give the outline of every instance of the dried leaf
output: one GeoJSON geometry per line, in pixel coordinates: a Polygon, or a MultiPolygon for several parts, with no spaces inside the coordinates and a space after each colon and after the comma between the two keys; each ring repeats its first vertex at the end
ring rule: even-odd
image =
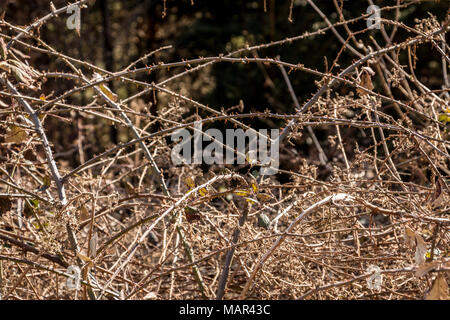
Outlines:
{"type": "Polygon", "coordinates": [[[430,291],[426,297],[426,300],[449,300],[449,290],[447,282],[443,274],[441,272],[436,278],[430,291]]]}
{"type": "Polygon", "coordinates": [[[32,80],[35,78],[40,77],[41,75],[38,71],[34,69],[30,66],[29,65],[17,60],[7,60],[11,63],[10,64],[15,66],[19,69],[20,69],[22,73],[23,73],[29,78],[32,80]]]}
{"type": "Polygon", "coordinates": [[[442,184],[443,184],[440,178],[438,177],[436,177],[435,188],[435,190],[432,197],[432,206],[433,208],[437,207],[443,203],[444,197],[443,187],[442,184]]]}
{"type": "Polygon", "coordinates": [[[432,261],[434,262],[425,263],[418,267],[415,274],[417,278],[418,277],[421,277],[425,275],[429,272],[435,269],[439,266],[440,262],[438,261],[432,261]]]}
{"type": "Polygon", "coordinates": [[[88,257],[84,255],[79,252],[78,251],[77,255],[80,259],[86,262],[91,262],[92,260],[88,257]]]}
{"type": "Polygon", "coordinates": [[[21,128],[13,125],[10,129],[11,129],[9,133],[6,135],[5,140],[6,143],[12,143],[19,144],[23,142],[27,137],[27,133],[21,128]]]}
{"type": "Polygon", "coordinates": [[[11,67],[6,61],[2,61],[1,63],[0,61],[0,69],[5,71],[9,73],[11,71],[11,67]]]}
{"type": "Polygon", "coordinates": [[[416,234],[416,246],[415,257],[415,261],[417,265],[422,265],[425,261],[425,257],[427,250],[426,244],[422,237],[418,234],[416,234]]]}
{"type": "Polygon", "coordinates": [[[270,195],[266,193],[260,193],[256,194],[257,199],[261,202],[267,202],[272,199],[270,195]]]}
{"type": "Polygon", "coordinates": [[[25,84],[27,86],[31,86],[33,82],[33,79],[26,73],[21,69],[15,66],[10,66],[12,72],[16,79],[16,81],[20,83],[20,82],[25,84]]]}
{"type": "Polygon", "coordinates": [[[87,263],[87,267],[88,269],[93,267],[94,265],[94,261],[92,261],[92,259],[79,252],[77,252],[77,256],[82,260],[87,263]]]}
{"type": "Polygon", "coordinates": [[[405,241],[409,248],[413,248],[414,247],[416,242],[415,238],[416,234],[415,233],[412,229],[407,226],[405,226],[405,236],[404,234],[405,241]]]}
{"type": "MultiPolygon", "coordinates": [[[[372,90],[374,87],[371,80],[371,75],[375,74],[374,73],[371,68],[367,67],[364,67],[361,74],[361,79],[359,85],[369,90],[372,90]]],[[[359,88],[357,88],[357,93],[362,94],[367,94],[365,91],[359,88]]]]}

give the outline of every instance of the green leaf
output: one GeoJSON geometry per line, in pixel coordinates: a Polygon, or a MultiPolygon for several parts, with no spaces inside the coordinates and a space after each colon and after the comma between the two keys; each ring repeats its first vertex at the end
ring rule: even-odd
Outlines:
{"type": "Polygon", "coordinates": [[[39,201],[36,199],[32,199],[30,200],[29,200],[32,205],[33,203],[34,208],[38,208],[39,206],[39,201]]]}
{"type": "Polygon", "coordinates": [[[450,115],[448,114],[440,114],[438,118],[439,121],[446,123],[450,122],[450,115]]]}

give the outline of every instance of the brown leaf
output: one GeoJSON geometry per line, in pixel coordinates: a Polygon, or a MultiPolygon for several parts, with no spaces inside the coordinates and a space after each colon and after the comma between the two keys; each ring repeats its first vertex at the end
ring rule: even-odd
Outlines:
{"type": "Polygon", "coordinates": [[[442,186],[443,183],[439,177],[436,177],[435,188],[435,190],[432,197],[432,207],[434,208],[442,204],[442,203],[444,199],[444,194],[442,186]]]}
{"type": "Polygon", "coordinates": [[[33,79],[23,70],[18,67],[14,66],[10,66],[12,72],[17,82],[25,84],[27,86],[31,86],[33,82],[33,79]]]}
{"type": "Polygon", "coordinates": [[[5,213],[11,209],[11,201],[8,197],[4,196],[0,196],[0,216],[4,213],[5,213]]]}
{"type": "Polygon", "coordinates": [[[89,219],[90,215],[88,211],[85,206],[81,206],[80,209],[79,213],[79,217],[80,221],[84,221],[88,219],[89,219]]]}
{"type": "Polygon", "coordinates": [[[265,193],[261,193],[263,192],[256,194],[257,199],[261,202],[264,203],[268,202],[268,201],[272,200],[271,196],[269,194],[265,193]]]}
{"type": "Polygon", "coordinates": [[[421,277],[425,275],[429,272],[435,269],[439,266],[440,262],[438,261],[432,261],[434,262],[425,263],[418,267],[415,274],[417,278],[418,277],[421,277]]]}
{"type": "Polygon", "coordinates": [[[6,143],[10,143],[19,144],[23,142],[27,137],[27,133],[22,129],[20,127],[16,126],[13,125],[10,129],[11,129],[9,133],[6,135],[5,140],[6,143]]]}
{"type": "MultiPolygon", "coordinates": [[[[374,87],[371,80],[371,75],[374,75],[374,73],[371,68],[367,67],[364,67],[361,74],[361,79],[359,85],[369,90],[372,90],[374,87]]],[[[367,94],[365,91],[359,88],[357,88],[357,93],[362,94],[367,94]]]]}
{"type": "Polygon", "coordinates": [[[427,251],[426,243],[425,242],[422,237],[418,234],[416,234],[416,246],[415,257],[415,261],[417,265],[422,265],[425,261],[425,255],[427,251]]]}
{"type": "Polygon", "coordinates": [[[409,248],[413,248],[415,246],[416,240],[415,241],[416,236],[415,232],[410,228],[407,226],[405,226],[405,233],[404,235],[405,241],[409,248]]]}
{"type": "Polygon", "coordinates": [[[193,221],[199,220],[199,221],[201,220],[201,216],[197,214],[194,214],[189,212],[187,213],[186,214],[186,220],[190,223],[195,222],[193,221]]]}
{"type": "Polygon", "coordinates": [[[5,71],[9,73],[11,71],[11,67],[7,62],[3,61],[1,62],[0,63],[0,69],[5,71]]]}
{"type": "Polygon", "coordinates": [[[449,290],[447,282],[443,274],[441,272],[436,278],[431,289],[426,297],[426,300],[449,300],[449,290]]]}

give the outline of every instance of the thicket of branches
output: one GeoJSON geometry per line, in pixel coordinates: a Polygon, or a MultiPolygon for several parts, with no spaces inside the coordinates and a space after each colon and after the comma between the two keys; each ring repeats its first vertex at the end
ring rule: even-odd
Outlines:
{"type": "MultiPolygon", "coordinates": [[[[126,45],[112,47],[107,31],[102,43],[108,49],[101,59],[83,54],[85,30],[64,30],[68,2],[54,0],[54,7],[37,0],[40,15],[26,21],[18,9],[20,1],[4,1],[0,15],[0,292],[1,299],[243,299],[449,299],[449,195],[450,49],[445,37],[450,29],[450,12],[441,12],[441,18],[426,11],[405,23],[403,18],[428,1],[395,1],[381,8],[381,29],[370,29],[365,22],[372,15],[364,10],[373,3],[369,0],[355,17],[348,14],[346,1],[332,0],[333,13],[321,11],[321,1],[288,1],[275,17],[276,1],[254,1],[260,13],[295,24],[305,9],[313,10],[317,24],[304,33],[262,42],[244,32],[220,53],[193,58],[170,41],[137,57],[138,48],[126,45]],[[172,165],[170,134],[183,127],[193,131],[195,121],[202,121],[204,128],[280,128],[280,168],[277,175],[259,176],[259,164],[235,165],[172,165]],[[252,88],[238,88],[258,96],[265,105],[251,106],[243,95],[235,105],[228,102],[237,97],[231,92],[222,92],[220,73],[227,74],[232,69],[236,87],[249,74],[257,74],[261,81],[252,88]],[[335,48],[328,48],[321,67],[309,66],[288,50],[305,42],[317,46],[321,39],[333,40],[335,48]],[[69,289],[75,266],[81,271],[79,289],[69,289]],[[79,47],[70,47],[58,41],[55,33],[79,47]]],[[[188,3],[142,1],[142,5],[159,13],[159,25],[167,24],[167,33],[174,33],[171,15],[187,7],[202,6],[195,1],[188,3]]],[[[85,16],[93,6],[104,6],[108,1],[75,1],[85,16]]],[[[193,48],[203,39],[187,36],[193,48]]],[[[138,10],[127,21],[140,23],[138,10]]],[[[112,27],[103,15],[103,31],[112,27]]],[[[119,1],[110,1],[109,5],[126,6],[119,1]]]]}

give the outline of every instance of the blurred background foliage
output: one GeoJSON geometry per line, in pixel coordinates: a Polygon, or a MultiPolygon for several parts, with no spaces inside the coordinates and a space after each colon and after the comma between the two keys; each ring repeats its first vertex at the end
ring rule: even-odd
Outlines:
{"type": "MultiPolygon", "coordinates": [[[[243,47],[266,43],[314,31],[327,26],[322,18],[303,0],[294,0],[292,8],[292,21],[289,21],[291,1],[259,0],[222,0],[218,1],[196,0],[95,0],[81,12],[81,36],[66,27],[66,15],[53,19],[39,30],[41,39],[62,53],[93,63],[110,71],[118,71],[144,55],[163,46],[172,45],[171,49],[161,51],[144,63],[150,64],[161,61],[172,62],[227,53],[243,47]]],[[[238,106],[241,99],[245,105],[244,112],[270,110],[277,113],[294,113],[294,107],[278,67],[250,64],[217,63],[212,66],[178,79],[169,83],[170,88],[216,109],[238,106]]],[[[341,43],[328,30],[325,34],[257,51],[259,57],[279,57],[284,61],[296,64],[301,63],[310,68],[326,72],[326,62],[330,66],[341,48],[341,43]]],[[[49,13],[49,0],[2,0],[2,10],[6,11],[5,20],[24,26],[49,13]]],[[[431,89],[440,89],[442,78],[441,59],[435,50],[422,45],[417,52],[416,74],[420,75],[420,80],[431,89]]],[[[427,18],[430,12],[442,22],[448,9],[448,1],[425,1],[402,9],[400,21],[412,27],[417,19],[427,18]]],[[[104,122],[93,124],[92,134],[97,136],[99,143],[90,146],[88,153],[93,154],[104,150],[109,144],[128,140],[126,128],[119,128],[104,122]]],[[[76,137],[77,128],[73,123],[51,119],[45,123],[57,152],[68,150],[76,137]]],[[[306,73],[295,72],[289,75],[301,105],[317,90],[316,77],[306,73]]],[[[30,63],[41,70],[69,71],[59,59],[31,52],[30,63]]],[[[345,19],[355,18],[365,13],[368,6],[368,1],[345,0],[343,6],[345,19]]],[[[46,95],[58,96],[74,85],[68,81],[49,79],[42,88],[46,95]]],[[[167,96],[149,94],[143,97],[148,112],[154,115],[169,102],[167,96]]],[[[138,75],[137,79],[156,83],[184,69],[180,68],[138,75]]],[[[339,16],[332,0],[316,0],[316,4],[326,15],[332,23],[339,22],[339,16]]],[[[110,83],[111,88],[123,99],[137,93],[140,88],[121,82],[110,83]]],[[[70,97],[69,103],[86,106],[92,99],[93,91],[88,90],[70,97]]],[[[368,35],[372,35],[378,42],[384,44],[380,30],[373,30],[356,38],[373,47],[368,35]]],[[[356,58],[345,50],[339,60],[339,66],[346,66],[356,58]]],[[[278,127],[284,125],[270,120],[253,121],[253,126],[278,127]]],[[[399,28],[393,42],[400,42],[412,35],[399,28]]],[[[366,28],[364,19],[350,25],[352,32],[366,28]]],[[[398,1],[373,1],[381,7],[395,5],[398,1]]],[[[393,19],[396,10],[382,11],[382,17],[393,19]]],[[[54,5],[58,8],[68,3],[64,0],[53,0],[54,5]]],[[[354,88],[338,88],[338,93],[345,94],[354,88]]],[[[318,132],[319,139],[326,142],[326,132],[318,132]]],[[[347,37],[344,27],[336,27],[343,37],[347,37]]],[[[407,66],[406,55],[399,61],[407,66]]],[[[400,95],[393,89],[394,97],[402,99],[400,95]]],[[[389,34],[393,26],[386,25],[386,29],[389,34]]],[[[252,57],[251,52],[243,54],[252,57]]],[[[149,131],[159,129],[153,126],[149,131]]]]}

